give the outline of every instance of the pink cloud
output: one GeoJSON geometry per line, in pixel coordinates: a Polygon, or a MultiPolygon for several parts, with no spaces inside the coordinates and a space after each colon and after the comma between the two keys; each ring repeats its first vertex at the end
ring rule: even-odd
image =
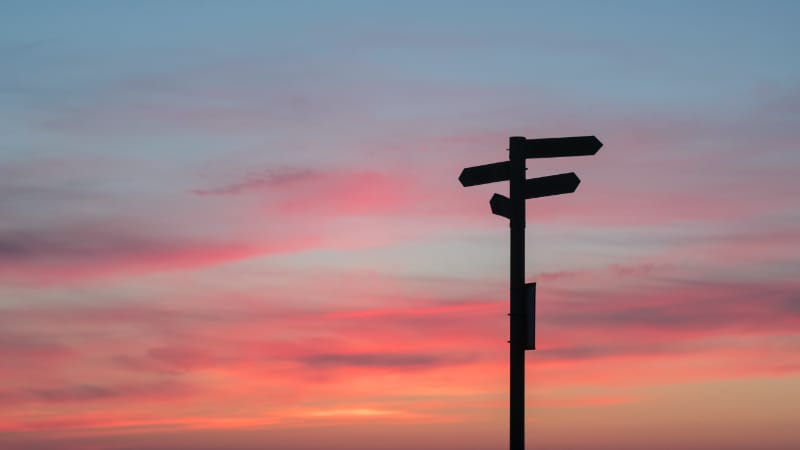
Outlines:
{"type": "Polygon", "coordinates": [[[279,171],[268,171],[264,174],[247,176],[244,180],[216,188],[194,190],[197,195],[229,195],[251,193],[259,193],[267,196],[267,214],[284,217],[289,220],[298,215],[305,217],[312,215],[317,216],[378,215],[403,209],[412,203],[414,197],[408,190],[414,191],[414,184],[404,176],[390,175],[374,171],[335,171],[331,170],[288,169],[279,171]]]}
{"type": "Polygon", "coordinates": [[[286,252],[313,246],[317,242],[312,238],[302,237],[265,242],[255,242],[251,243],[197,238],[157,232],[107,222],[83,227],[73,226],[55,227],[39,230],[0,231],[0,277],[18,282],[43,285],[149,273],[203,267],[249,258],[260,255],[286,252]]]}
{"type": "Polygon", "coordinates": [[[187,397],[191,391],[188,386],[173,382],[162,382],[150,384],[105,385],[91,384],[85,384],[51,387],[31,387],[12,390],[8,389],[0,392],[0,398],[9,404],[84,404],[94,402],[110,402],[129,401],[164,402],[187,397]]]}
{"type": "Polygon", "coordinates": [[[203,196],[238,195],[257,195],[263,198],[263,211],[271,217],[278,217],[288,222],[307,220],[312,216],[316,220],[341,218],[354,215],[375,217],[407,214],[420,207],[420,200],[427,205],[418,182],[412,179],[406,173],[390,173],[373,170],[329,170],[286,168],[279,170],[270,170],[245,176],[242,180],[216,187],[193,190],[195,194],[203,196]]]}

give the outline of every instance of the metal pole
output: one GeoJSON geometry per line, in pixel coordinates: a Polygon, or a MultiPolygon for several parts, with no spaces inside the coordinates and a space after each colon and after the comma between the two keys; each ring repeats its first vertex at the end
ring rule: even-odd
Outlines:
{"type": "Polygon", "coordinates": [[[510,137],[509,142],[509,157],[511,170],[509,188],[509,195],[511,202],[510,235],[510,431],[509,446],[510,450],[524,450],[525,446],[525,325],[526,314],[525,301],[525,225],[526,215],[524,186],[525,178],[525,157],[523,152],[525,137],[510,137]]]}

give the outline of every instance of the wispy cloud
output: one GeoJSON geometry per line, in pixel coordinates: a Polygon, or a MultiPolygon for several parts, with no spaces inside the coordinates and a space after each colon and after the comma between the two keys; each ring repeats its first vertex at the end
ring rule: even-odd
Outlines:
{"type": "Polygon", "coordinates": [[[16,229],[0,231],[0,277],[13,281],[48,284],[123,275],[138,274],[206,266],[223,262],[243,259],[261,254],[293,248],[292,244],[273,248],[261,247],[240,242],[211,242],[178,236],[158,235],[126,225],[95,223],[83,226],[56,226],[49,229],[16,229]]]}
{"type": "Polygon", "coordinates": [[[32,403],[49,404],[84,404],[90,402],[115,402],[120,400],[153,401],[168,401],[187,396],[191,391],[187,386],[174,382],[161,382],[152,384],[107,385],[87,384],[68,386],[60,386],[53,388],[27,388],[14,391],[0,392],[0,397],[10,404],[32,403]]]}
{"type": "Polygon", "coordinates": [[[288,168],[283,170],[269,170],[262,174],[252,174],[246,177],[245,180],[227,185],[208,189],[197,189],[192,192],[198,195],[234,195],[256,190],[295,185],[300,183],[312,181],[314,177],[320,177],[319,171],[315,171],[308,169],[288,168]]]}

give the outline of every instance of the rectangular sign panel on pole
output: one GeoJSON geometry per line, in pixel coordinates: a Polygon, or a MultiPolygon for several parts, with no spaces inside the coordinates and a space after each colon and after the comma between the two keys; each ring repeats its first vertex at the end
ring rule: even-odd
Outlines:
{"type": "Polygon", "coordinates": [[[526,311],[526,350],[535,350],[535,326],[536,304],[536,283],[525,283],[526,311]]]}

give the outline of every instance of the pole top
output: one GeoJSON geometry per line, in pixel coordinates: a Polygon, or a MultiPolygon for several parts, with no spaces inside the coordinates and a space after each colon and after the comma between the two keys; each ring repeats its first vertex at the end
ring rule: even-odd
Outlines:
{"type": "Polygon", "coordinates": [[[517,145],[522,145],[527,141],[526,137],[522,136],[512,136],[510,137],[509,138],[509,148],[513,147],[517,145]]]}
{"type": "Polygon", "coordinates": [[[526,146],[527,139],[523,136],[510,136],[509,139],[509,145],[508,149],[509,153],[509,159],[520,158],[524,159],[523,153],[526,146]]]}

